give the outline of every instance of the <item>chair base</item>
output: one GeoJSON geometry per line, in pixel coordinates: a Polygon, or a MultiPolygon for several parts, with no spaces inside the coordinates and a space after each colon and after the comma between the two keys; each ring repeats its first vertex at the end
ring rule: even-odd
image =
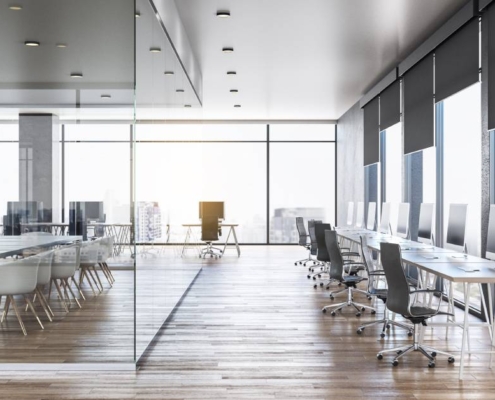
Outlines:
{"type": "Polygon", "coordinates": [[[382,324],[383,326],[380,335],[381,338],[384,338],[388,329],[392,326],[399,327],[408,330],[408,336],[413,336],[413,332],[414,328],[412,324],[409,324],[401,322],[397,322],[394,320],[389,318],[388,311],[389,310],[385,309],[384,318],[380,320],[377,320],[360,325],[357,330],[357,334],[361,334],[366,328],[378,324],[382,324]]]}
{"type": "Polygon", "coordinates": [[[346,288],[336,292],[332,292],[329,297],[333,298],[333,295],[339,293],[343,292],[347,290],[348,294],[347,301],[342,303],[329,305],[322,308],[322,313],[326,313],[328,309],[331,309],[331,315],[334,316],[336,315],[336,312],[341,310],[345,307],[353,307],[357,310],[356,315],[357,317],[361,316],[361,313],[368,309],[370,310],[372,314],[376,314],[376,310],[372,307],[359,303],[353,301],[353,296],[352,298],[353,291],[353,287],[351,286],[346,287],[346,288]]]}
{"type": "Polygon", "coordinates": [[[206,258],[209,254],[210,258],[221,258],[223,254],[223,252],[220,248],[213,247],[212,243],[208,242],[206,242],[207,246],[206,248],[202,249],[200,253],[199,258],[206,258]]]}

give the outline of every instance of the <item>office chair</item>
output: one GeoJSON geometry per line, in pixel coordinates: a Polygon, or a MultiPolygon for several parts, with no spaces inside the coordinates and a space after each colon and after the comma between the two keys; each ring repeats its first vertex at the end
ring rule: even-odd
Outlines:
{"type": "Polygon", "coordinates": [[[451,354],[439,351],[423,345],[420,341],[420,329],[416,329],[418,325],[427,326],[426,321],[430,318],[438,314],[451,315],[451,314],[440,312],[441,296],[436,309],[431,308],[424,304],[418,302],[416,296],[419,293],[427,293],[431,295],[435,294],[442,295],[441,291],[425,289],[418,290],[413,288],[408,284],[402,263],[400,244],[380,242],[381,254],[381,260],[387,281],[394,284],[389,284],[386,307],[391,311],[401,315],[413,324],[413,332],[414,340],[412,345],[404,346],[379,352],[376,357],[381,361],[384,353],[395,352],[397,355],[391,364],[396,367],[399,363],[399,358],[412,351],[418,351],[424,355],[429,361],[428,365],[431,369],[435,367],[435,358],[438,353],[447,355],[449,364],[455,362],[454,358],[451,354]]]}
{"type": "Polygon", "coordinates": [[[327,309],[332,309],[331,315],[335,316],[337,311],[341,310],[347,306],[352,306],[357,310],[356,317],[361,316],[361,313],[368,309],[374,314],[377,311],[372,307],[354,302],[353,297],[354,290],[357,289],[357,284],[365,279],[361,276],[357,275],[357,273],[362,267],[362,263],[349,262],[346,266],[348,268],[349,274],[344,276],[344,259],[338,244],[336,232],[331,230],[325,230],[325,242],[331,260],[329,274],[331,279],[339,282],[345,286],[345,288],[329,295],[332,300],[335,294],[347,291],[347,301],[337,304],[330,305],[323,307],[322,312],[326,313],[327,309]]]}
{"type": "MultiPolygon", "coordinates": [[[[309,274],[307,276],[308,279],[312,278],[316,281],[316,277],[321,278],[321,275],[328,272],[328,265],[330,262],[330,258],[325,244],[324,235],[325,230],[331,229],[330,224],[320,222],[314,225],[314,233],[316,241],[317,249],[317,261],[323,266],[323,270],[315,273],[313,275],[309,274]]],[[[329,279],[327,283],[327,288],[334,280],[329,279]]],[[[322,286],[326,283],[320,281],[320,286],[322,286]]],[[[315,284],[313,288],[317,288],[317,284],[315,284]]]]}
{"type": "Polygon", "coordinates": [[[308,241],[309,236],[306,230],[303,217],[296,217],[296,226],[298,233],[299,237],[299,241],[298,244],[306,249],[309,253],[307,258],[295,262],[294,265],[298,265],[298,264],[306,266],[307,261],[308,262],[313,261],[311,257],[311,245],[308,241]]]}
{"type": "Polygon", "coordinates": [[[217,216],[203,216],[201,226],[201,241],[206,243],[207,247],[201,250],[199,257],[204,259],[208,254],[212,258],[221,258],[222,254],[222,250],[217,248],[213,247],[213,242],[219,240],[219,222],[217,216]],[[216,249],[219,252],[215,252],[216,249]]]}
{"type": "MultiPolygon", "coordinates": [[[[367,295],[370,297],[374,297],[379,299],[386,303],[388,291],[386,287],[381,287],[380,283],[386,284],[384,271],[380,269],[375,268],[370,251],[367,244],[367,240],[366,236],[360,236],[360,242],[363,262],[368,278],[368,282],[367,295]]],[[[412,326],[404,323],[389,319],[388,310],[385,306],[384,317],[383,319],[362,324],[357,330],[357,334],[361,334],[365,329],[367,327],[377,324],[383,324],[382,332],[380,333],[380,337],[384,339],[386,330],[392,325],[403,328],[408,330],[408,335],[412,337],[412,326]]]]}
{"type": "Polygon", "coordinates": [[[317,224],[321,224],[323,222],[320,220],[309,220],[308,223],[308,229],[310,241],[310,254],[309,258],[311,258],[311,260],[304,263],[305,266],[306,264],[310,262],[314,264],[308,269],[313,272],[314,272],[314,268],[316,264],[317,265],[322,266],[323,264],[319,261],[315,259],[312,259],[311,256],[316,256],[317,254],[318,247],[317,246],[317,242],[315,229],[315,225],[317,224]]]}

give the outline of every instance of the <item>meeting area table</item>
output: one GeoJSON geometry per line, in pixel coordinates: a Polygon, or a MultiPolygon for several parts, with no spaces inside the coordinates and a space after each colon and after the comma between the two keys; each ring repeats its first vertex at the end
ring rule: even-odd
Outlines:
{"type": "MultiPolygon", "coordinates": [[[[230,245],[234,245],[237,251],[238,257],[240,257],[241,253],[235,229],[240,224],[234,224],[222,223],[218,225],[221,228],[228,228],[228,233],[223,247],[222,254],[225,254],[226,249],[230,245]],[[231,236],[231,234],[235,243],[228,243],[231,236]]],[[[201,223],[192,223],[188,224],[182,224],[183,228],[187,228],[181,254],[181,257],[184,256],[186,250],[193,244],[192,239],[193,241],[194,234],[193,230],[196,228],[201,228],[201,223]]]]}
{"type": "MultiPolygon", "coordinates": [[[[340,238],[353,246],[359,246],[361,236],[366,236],[368,247],[379,254],[381,242],[395,243],[400,244],[403,264],[417,267],[420,274],[420,280],[428,287],[434,287],[438,278],[449,281],[451,285],[457,283],[462,285],[464,297],[465,309],[469,310],[472,285],[495,284],[495,262],[482,258],[461,253],[451,250],[421,243],[402,238],[367,230],[337,229],[337,233],[340,238]],[[435,279],[430,283],[431,275],[435,279]]],[[[491,288],[488,292],[488,306],[484,300],[484,296],[481,296],[484,314],[489,316],[487,322],[471,322],[467,312],[464,313],[463,321],[459,322],[454,319],[449,319],[445,322],[430,322],[428,326],[457,326],[463,329],[460,359],[459,380],[463,379],[465,355],[473,353],[469,348],[468,337],[470,326],[483,326],[488,328],[491,339],[491,348],[480,353],[490,354],[490,368],[492,364],[492,358],[494,351],[495,341],[492,294],[491,288]]]]}
{"type": "Polygon", "coordinates": [[[36,249],[49,249],[57,246],[64,245],[82,240],[82,236],[49,236],[0,236],[0,258],[4,258],[22,255],[27,251],[30,251],[36,249]]]}

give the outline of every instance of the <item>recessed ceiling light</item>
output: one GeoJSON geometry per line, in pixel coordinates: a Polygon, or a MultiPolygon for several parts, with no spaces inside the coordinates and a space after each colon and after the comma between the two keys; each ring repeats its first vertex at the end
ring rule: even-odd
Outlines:
{"type": "Polygon", "coordinates": [[[159,53],[161,52],[161,48],[159,47],[151,47],[150,50],[151,53],[159,53]]]}
{"type": "Polygon", "coordinates": [[[237,89],[231,89],[230,92],[233,93],[237,93],[240,91],[237,89]]]}
{"type": "Polygon", "coordinates": [[[36,47],[40,46],[40,42],[34,41],[25,41],[25,45],[31,47],[36,47]]]}
{"type": "Polygon", "coordinates": [[[83,74],[81,73],[72,73],[69,75],[73,78],[82,78],[83,76],[83,74]]]}
{"type": "Polygon", "coordinates": [[[217,17],[222,18],[229,18],[231,16],[229,11],[225,11],[226,10],[222,11],[217,11],[217,17]]]}
{"type": "Polygon", "coordinates": [[[167,75],[174,75],[174,71],[165,71],[164,74],[167,75]]]}
{"type": "Polygon", "coordinates": [[[23,9],[24,8],[20,5],[11,5],[10,4],[9,9],[15,11],[19,11],[23,9]]]}
{"type": "Polygon", "coordinates": [[[236,71],[229,71],[228,70],[227,75],[236,75],[236,71]]]}
{"type": "Polygon", "coordinates": [[[184,107],[186,108],[190,108],[193,107],[189,104],[185,104],[184,107]]]}
{"type": "Polygon", "coordinates": [[[56,46],[58,48],[66,48],[67,46],[67,44],[63,43],[57,43],[56,46]]]}
{"type": "Polygon", "coordinates": [[[232,53],[234,50],[234,48],[232,47],[223,47],[222,50],[224,53],[232,53]]]}
{"type": "Polygon", "coordinates": [[[176,89],[176,92],[181,93],[185,92],[184,91],[184,89],[176,89]]]}
{"type": "Polygon", "coordinates": [[[102,94],[101,97],[103,99],[110,99],[111,97],[111,95],[109,94],[102,94]]]}
{"type": "Polygon", "coordinates": [[[135,16],[137,18],[139,18],[141,15],[142,14],[138,11],[136,11],[135,16]]]}
{"type": "Polygon", "coordinates": [[[237,104],[233,106],[236,108],[240,108],[242,106],[238,104],[237,104]]]}

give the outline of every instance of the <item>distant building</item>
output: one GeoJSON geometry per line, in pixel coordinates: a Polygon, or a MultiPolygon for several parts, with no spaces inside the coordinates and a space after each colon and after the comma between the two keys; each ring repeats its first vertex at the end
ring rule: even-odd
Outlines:
{"type": "Polygon", "coordinates": [[[299,239],[295,221],[295,217],[303,217],[305,221],[312,219],[324,221],[326,220],[326,211],[322,208],[279,208],[274,210],[274,215],[271,220],[270,231],[270,243],[297,243],[299,239]]]}
{"type": "Polygon", "coordinates": [[[161,211],[158,202],[138,202],[136,205],[136,219],[135,223],[136,229],[136,242],[151,242],[156,239],[161,238],[162,234],[161,211]]]}

